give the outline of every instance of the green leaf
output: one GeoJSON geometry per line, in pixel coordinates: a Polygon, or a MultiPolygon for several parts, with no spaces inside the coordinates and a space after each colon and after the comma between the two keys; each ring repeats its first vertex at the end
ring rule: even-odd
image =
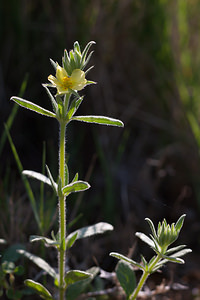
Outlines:
{"type": "Polygon", "coordinates": [[[184,249],[179,251],[174,254],[173,253],[173,257],[181,257],[187,254],[192,252],[192,250],[188,248],[186,249],[184,249]]]}
{"type": "Polygon", "coordinates": [[[22,255],[23,255],[33,262],[40,268],[46,272],[48,274],[55,279],[57,277],[57,273],[55,271],[46,261],[39,257],[35,255],[24,250],[18,250],[17,252],[21,254],[22,255]]]}
{"type": "Polygon", "coordinates": [[[54,181],[50,171],[47,165],[46,164],[46,168],[49,179],[51,181],[51,185],[55,193],[57,194],[58,186],[56,182],[54,181]]]}
{"type": "Polygon", "coordinates": [[[66,237],[66,241],[67,243],[76,232],[77,234],[76,240],[89,237],[97,234],[101,234],[107,231],[111,231],[113,230],[113,226],[112,225],[108,223],[101,222],[94,225],[84,227],[73,232],[69,234],[67,238],[66,237]]]}
{"type": "Polygon", "coordinates": [[[91,273],[84,272],[84,271],[75,270],[71,270],[67,272],[65,276],[65,280],[66,286],[67,287],[72,284],[79,281],[84,280],[91,277],[91,278],[93,277],[91,273]]]}
{"type": "Polygon", "coordinates": [[[179,258],[177,258],[174,256],[170,256],[162,255],[163,259],[171,262],[177,263],[184,264],[184,260],[179,258]]]}
{"type": "Polygon", "coordinates": [[[67,250],[68,249],[72,247],[75,242],[77,238],[78,232],[76,232],[75,234],[74,232],[74,236],[73,234],[69,240],[67,240],[66,245],[67,250]]]}
{"type": "Polygon", "coordinates": [[[70,119],[73,120],[80,121],[88,123],[94,123],[102,125],[108,125],[115,126],[124,127],[124,126],[123,122],[117,119],[112,118],[103,116],[94,116],[90,115],[92,116],[75,116],[70,119]]]}
{"type": "Polygon", "coordinates": [[[62,192],[63,190],[64,195],[68,195],[73,192],[77,192],[84,191],[90,188],[90,185],[86,182],[82,181],[78,180],[80,181],[73,182],[62,188],[62,192]]]}
{"type": "Polygon", "coordinates": [[[61,178],[59,178],[57,188],[57,193],[59,197],[62,197],[63,195],[62,186],[62,182],[61,178]]]}
{"type": "Polygon", "coordinates": [[[52,246],[56,247],[54,246],[59,246],[59,243],[54,240],[41,236],[35,235],[31,235],[29,239],[30,241],[31,242],[42,241],[48,246],[52,246]]]}
{"type": "Polygon", "coordinates": [[[135,273],[131,267],[130,264],[124,261],[119,261],[117,265],[116,272],[117,277],[119,281],[127,296],[128,297],[131,295],[136,287],[136,280],[135,273]]]}
{"type": "Polygon", "coordinates": [[[30,170],[25,170],[21,173],[24,175],[38,180],[51,186],[51,182],[49,178],[42,174],[41,173],[30,170]]]}
{"type": "Polygon", "coordinates": [[[54,117],[55,119],[56,115],[54,113],[39,106],[31,102],[21,98],[17,97],[11,97],[11,100],[15,102],[19,105],[27,109],[29,109],[38,113],[49,117],[54,117]]]}
{"type": "Polygon", "coordinates": [[[30,279],[28,279],[24,281],[25,285],[28,287],[32,289],[37,293],[44,299],[53,300],[53,298],[49,291],[40,283],[34,281],[30,279]]]}
{"type": "Polygon", "coordinates": [[[66,290],[66,299],[74,300],[87,289],[94,277],[98,274],[99,270],[99,268],[98,267],[94,267],[86,271],[91,274],[91,277],[88,278],[74,283],[69,285],[67,289],[66,290]]]}
{"type": "Polygon", "coordinates": [[[146,235],[145,234],[140,232],[136,232],[136,234],[134,234],[144,242],[150,246],[150,247],[154,248],[154,246],[155,246],[153,241],[146,235]]]}
{"type": "Polygon", "coordinates": [[[143,266],[142,266],[138,263],[127,257],[121,254],[115,252],[111,252],[109,255],[116,258],[124,261],[138,267],[138,268],[143,269],[143,266]]]}

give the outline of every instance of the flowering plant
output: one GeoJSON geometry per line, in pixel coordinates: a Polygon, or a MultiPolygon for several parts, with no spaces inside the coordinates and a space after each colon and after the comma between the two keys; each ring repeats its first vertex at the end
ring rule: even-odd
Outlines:
{"type": "Polygon", "coordinates": [[[125,272],[129,272],[129,276],[133,278],[131,287],[126,283],[123,285],[124,289],[127,294],[129,300],[135,300],[139,292],[142,288],[149,275],[155,272],[159,269],[165,264],[169,261],[182,264],[185,262],[181,257],[192,251],[191,249],[183,249],[187,246],[183,245],[178,246],[168,249],[169,246],[178,239],[180,231],[183,225],[184,220],[186,215],[184,214],[179,218],[177,222],[172,224],[171,226],[167,223],[165,219],[161,222],[158,223],[157,232],[152,221],[148,218],[144,219],[148,222],[152,233],[149,237],[143,233],[139,232],[136,233],[136,236],[140,238],[144,242],[152,248],[156,254],[155,257],[154,255],[148,263],[142,254],[141,257],[142,262],[138,263],[131,259],[125,256],[115,252],[110,253],[110,255],[119,259],[123,262],[125,262],[137,267],[143,271],[143,274],[137,286],[136,285],[135,277],[128,267],[125,266],[125,272]]]}
{"type": "MultiPolygon", "coordinates": [[[[51,186],[58,197],[59,211],[59,229],[56,235],[52,232],[51,238],[42,236],[30,236],[30,242],[43,241],[46,246],[56,248],[58,252],[58,272],[45,261],[39,257],[32,254],[24,250],[19,250],[20,253],[28,258],[41,268],[54,279],[54,284],[59,292],[59,300],[64,300],[66,293],[68,296],[70,286],[79,281],[90,278],[94,275],[91,271],[86,272],[78,270],[71,270],[66,272],[66,250],[73,246],[76,240],[90,236],[95,234],[99,234],[113,229],[112,225],[101,222],[94,225],[82,228],[72,233],[67,236],[66,229],[66,204],[67,198],[71,193],[84,191],[90,188],[89,182],[79,180],[78,172],[70,182],[69,172],[65,157],[65,136],[66,128],[71,121],[79,121],[83,122],[109,125],[123,127],[123,123],[119,120],[103,116],[79,116],[75,115],[80,105],[83,101],[83,96],[80,96],[78,92],[82,90],[85,86],[95,82],[86,80],[85,76],[92,67],[84,71],[90,59],[92,52],[89,53],[90,48],[95,42],[89,42],[82,53],[78,42],[74,42],[74,48],[69,53],[65,49],[62,61],[62,67],[51,59],[51,62],[56,72],[55,76],[49,74],[48,79],[52,84],[43,84],[52,104],[53,111],[50,111],[27,100],[17,97],[10,98],[21,106],[43,115],[56,119],[59,123],[60,128],[59,153],[59,172],[58,181],[55,181],[47,165],[47,176],[34,171],[27,170],[23,171],[23,174],[41,181],[51,186]],[[54,96],[49,88],[57,88],[57,94],[54,96]]],[[[39,294],[43,299],[56,299],[41,283],[28,279],[24,282],[39,294]]]]}

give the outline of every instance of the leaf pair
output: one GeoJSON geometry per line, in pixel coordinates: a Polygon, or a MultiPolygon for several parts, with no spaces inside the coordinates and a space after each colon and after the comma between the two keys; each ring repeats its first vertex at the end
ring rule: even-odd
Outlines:
{"type": "MultiPolygon", "coordinates": [[[[117,119],[103,116],[73,116],[73,115],[77,109],[77,108],[80,104],[82,100],[82,98],[80,98],[78,102],[74,102],[71,108],[70,107],[69,115],[67,116],[69,121],[73,121],[74,120],[89,123],[93,123],[101,125],[106,125],[122,127],[124,126],[123,122],[117,119]]],[[[12,97],[11,100],[12,100],[21,106],[25,108],[36,112],[45,116],[56,118],[56,113],[54,113],[50,111],[45,109],[40,106],[33,103],[24,99],[17,97],[12,97]]],[[[54,106],[56,105],[55,103],[54,106]]]]}
{"type": "Polygon", "coordinates": [[[72,183],[68,184],[62,188],[61,186],[54,181],[49,169],[47,166],[47,170],[49,177],[49,178],[42,174],[34,171],[29,170],[25,170],[24,169],[23,174],[27,176],[38,180],[51,186],[57,195],[60,193],[65,196],[67,196],[71,193],[84,191],[90,188],[90,187],[89,183],[80,180],[71,182],[72,183]]]}

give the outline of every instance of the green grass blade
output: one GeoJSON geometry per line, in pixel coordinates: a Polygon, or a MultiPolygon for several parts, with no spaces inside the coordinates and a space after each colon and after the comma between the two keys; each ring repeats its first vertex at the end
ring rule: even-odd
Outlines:
{"type": "MultiPolygon", "coordinates": [[[[17,104],[14,104],[14,105],[10,114],[6,123],[8,129],[10,130],[10,128],[11,128],[16,115],[19,107],[17,104]]],[[[7,136],[6,131],[5,129],[1,137],[0,142],[0,155],[1,155],[3,148],[5,144],[5,143],[7,136]]],[[[19,96],[23,96],[24,93],[27,85],[27,76],[25,76],[25,78],[22,83],[21,88],[20,86],[19,96]]]]}
{"type": "Polygon", "coordinates": [[[35,255],[25,250],[21,249],[16,251],[18,252],[18,253],[24,256],[30,260],[34,263],[40,268],[43,270],[53,278],[55,279],[57,278],[57,274],[55,270],[43,259],[38,256],[35,255]]]}
{"type": "Polygon", "coordinates": [[[29,198],[34,215],[36,222],[39,228],[40,229],[41,229],[41,225],[37,209],[36,203],[32,190],[28,181],[26,177],[22,175],[23,169],[23,167],[21,162],[14,144],[8,129],[6,125],[5,126],[5,127],[7,135],[11,148],[12,151],[17,165],[19,171],[22,177],[23,182],[29,198]]]}

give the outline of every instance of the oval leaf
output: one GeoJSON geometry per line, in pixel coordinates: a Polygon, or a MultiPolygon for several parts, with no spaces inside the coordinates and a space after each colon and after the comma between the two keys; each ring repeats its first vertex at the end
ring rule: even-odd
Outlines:
{"type": "Polygon", "coordinates": [[[92,116],[76,116],[71,118],[71,120],[75,120],[89,123],[93,123],[103,125],[108,125],[113,126],[124,127],[124,126],[123,122],[117,119],[112,118],[103,116],[94,116],[90,115],[92,116]]]}
{"type": "Polygon", "coordinates": [[[29,109],[38,113],[49,117],[54,117],[55,119],[56,115],[54,113],[39,106],[31,102],[21,98],[17,97],[11,97],[11,101],[12,100],[18,104],[19,105],[27,109],[29,109]]]}
{"type": "Polygon", "coordinates": [[[32,280],[28,279],[24,281],[25,285],[32,289],[37,293],[44,299],[48,299],[48,300],[52,299],[53,300],[53,298],[49,291],[41,284],[32,280]]]}
{"type": "Polygon", "coordinates": [[[62,190],[64,194],[64,195],[68,195],[73,192],[78,192],[86,190],[90,188],[90,186],[87,182],[81,181],[76,181],[74,182],[73,182],[66,186],[62,188],[62,190]]]}
{"type": "Polygon", "coordinates": [[[67,243],[72,237],[73,236],[77,233],[77,235],[76,240],[89,237],[97,234],[101,234],[107,231],[111,231],[113,230],[113,226],[112,225],[108,223],[101,222],[94,225],[84,227],[73,232],[69,234],[66,240],[67,243]]]}
{"type": "Polygon", "coordinates": [[[82,280],[86,279],[93,276],[92,275],[92,274],[82,271],[76,270],[71,270],[66,273],[65,278],[66,287],[70,286],[69,285],[82,280]]]}
{"type": "Polygon", "coordinates": [[[128,299],[130,295],[131,295],[136,287],[136,280],[135,273],[131,267],[130,268],[130,264],[124,261],[119,261],[118,265],[117,263],[116,274],[121,286],[124,290],[127,296],[128,299]]]}

